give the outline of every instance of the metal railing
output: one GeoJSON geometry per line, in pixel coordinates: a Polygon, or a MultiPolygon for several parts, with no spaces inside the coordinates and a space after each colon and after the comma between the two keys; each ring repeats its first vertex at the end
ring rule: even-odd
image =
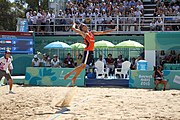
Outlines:
{"type": "Polygon", "coordinates": [[[83,18],[85,19],[75,17],[69,18],[55,18],[55,19],[51,21],[46,21],[43,25],[41,24],[32,25],[34,24],[28,24],[29,29],[31,32],[31,30],[35,31],[36,34],[45,34],[52,35],[75,34],[70,28],[71,28],[73,22],[80,23],[83,21],[87,21],[85,23],[88,25],[89,29],[99,31],[101,31],[114,28],[116,27],[119,29],[109,34],[142,34],[148,31],[163,31],[161,32],[167,31],[171,31],[171,32],[180,30],[180,16],[174,16],[154,17],[122,17],[116,16],[118,17],[109,17],[105,18],[99,17],[83,18]],[[159,25],[150,26],[150,24],[152,21],[153,20],[157,21],[159,19],[163,22],[159,25]]]}

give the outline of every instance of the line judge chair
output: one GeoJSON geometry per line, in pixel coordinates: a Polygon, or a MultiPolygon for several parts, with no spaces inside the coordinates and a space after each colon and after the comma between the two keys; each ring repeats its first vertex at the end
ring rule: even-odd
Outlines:
{"type": "Polygon", "coordinates": [[[105,75],[108,75],[106,77],[108,78],[109,69],[108,68],[104,68],[104,63],[102,61],[99,61],[95,62],[95,71],[97,80],[99,78],[105,78],[105,75]]]}
{"type": "Polygon", "coordinates": [[[131,63],[128,61],[124,61],[122,64],[122,68],[115,68],[115,76],[119,75],[121,79],[122,75],[123,75],[124,80],[125,79],[127,75],[127,79],[128,77],[128,72],[130,69],[131,63]]]}

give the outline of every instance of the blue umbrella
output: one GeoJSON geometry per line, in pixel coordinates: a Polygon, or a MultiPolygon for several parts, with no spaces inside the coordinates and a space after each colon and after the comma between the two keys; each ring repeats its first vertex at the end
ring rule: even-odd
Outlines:
{"type": "Polygon", "coordinates": [[[57,49],[58,51],[57,50],[58,56],[60,52],[59,49],[71,48],[71,46],[63,42],[62,42],[56,41],[58,42],[54,42],[50,43],[43,48],[48,49],[57,49]]]}
{"type": "Polygon", "coordinates": [[[48,49],[59,49],[70,48],[72,47],[67,44],[66,43],[57,41],[58,42],[54,42],[50,43],[43,48],[48,49]]]}

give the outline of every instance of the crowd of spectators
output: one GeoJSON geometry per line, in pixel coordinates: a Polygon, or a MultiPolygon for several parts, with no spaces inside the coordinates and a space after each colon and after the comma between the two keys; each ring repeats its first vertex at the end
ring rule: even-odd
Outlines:
{"type": "MultiPolygon", "coordinates": [[[[53,56],[52,60],[47,54],[43,54],[43,56],[41,60],[38,56],[39,55],[34,55],[34,57],[32,60],[32,66],[35,67],[44,67],[65,68],[73,68],[80,65],[82,63],[83,55],[81,54],[78,55],[76,59],[72,58],[70,53],[69,52],[62,62],[57,55],[53,55],[53,56]]],[[[109,75],[113,76],[115,71],[114,72],[115,68],[122,68],[122,63],[125,61],[130,61],[131,63],[130,69],[132,70],[136,70],[138,61],[140,60],[144,60],[144,52],[142,52],[137,58],[133,57],[129,60],[121,55],[120,55],[115,58],[113,58],[111,53],[108,54],[106,59],[105,57],[104,59],[103,55],[100,54],[97,60],[93,59],[95,60],[89,65],[91,66],[87,66],[87,72],[91,71],[89,69],[90,67],[90,69],[94,68],[94,63],[97,61],[102,61],[104,64],[104,68],[108,68],[109,70],[109,75]]],[[[180,54],[175,52],[176,51],[172,50],[168,53],[162,50],[158,56],[159,61],[159,65],[163,66],[166,62],[167,63],[173,64],[180,63],[180,54]]]]}
{"type": "Polygon", "coordinates": [[[180,61],[180,52],[178,55],[175,50],[171,50],[169,54],[167,53],[163,50],[161,52],[160,50],[159,59],[159,64],[163,66],[165,63],[175,64],[178,63],[179,65],[180,61]]]}
{"type": "MultiPolygon", "coordinates": [[[[144,16],[144,6],[142,1],[140,0],[82,0],[84,1],[78,0],[68,0],[65,5],[65,9],[63,10],[61,9],[55,13],[53,10],[44,10],[40,9],[37,11],[30,9],[26,12],[26,17],[30,26],[29,28],[30,30],[34,30],[43,34],[46,30],[46,32],[60,31],[70,31],[71,24],[74,22],[78,23],[82,23],[88,24],[90,29],[99,31],[100,30],[104,30],[109,28],[113,28],[118,25],[117,24],[118,22],[119,31],[130,31],[130,29],[134,29],[135,31],[139,30],[138,25],[140,22],[143,27],[144,22],[144,18],[140,18],[144,16]],[[55,25],[56,27],[53,26],[55,25]]],[[[157,5],[154,11],[154,17],[160,17],[159,19],[155,19],[151,21],[150,28],[152,30],[158,30],[156,31],[162,30],[162,26],[163,22],[164,22],[168,23],[173,21],[178,22],[179,22],[179,18],[173,18],[173,17],[162,19],[162,17],[167,16],[180,16],[179,0],[173,0],[170,2],[167,0],[162,1],[160,0],[156,0],[153,2],[157,5]]],[[[172,26],[168,25],[165,28],[165,30],[179,30],[180,26],[176,25],[172,26]]]]}
{"type": "MultiPolygon", "coordinates": [[[[95,24],[99,24],[98,25],[96,30],[104,30],[108,28],[112,28],[116,26],[117,22],[117,16],[119,16],[119,30],[122,30],[122,24],[129,24],[133,25],[135,23],[139,23],[139,19],[134,17],[138,17],[143,16],[144,10],[143,3],[139,0],[88,0],[84,0],[84,2],[79,1],[75,1],[73,2],[69,0],[68,0],[66,4],[66,8],[63,10],[59,10],[57,14],[55,14],[52,10],[48,11],[43,10],[39,9],[38,11],[35,11],[31,9],[26,13],[26,17],[28,20],[30,26],[31,24],[30,30],[33,30],[33,25],[38,27],[34,27],[34,29],[38,32],[51,31],[56,30],[69,31],[70,26],[67,25],[69,25],[73,22],[75,22],[79,23],[84,22],[85,24],[89,24],[91,29],[95,29],[95,24]],[[55,28],[49,26],[54,25],[58,25],[62,27],[57,27],[55,28]],[[121,18],[123,17],[132,17],[130,18],[121,18]],[[44,25],[41,27],[37,25],[39,25],[44,25]],[[60,19],[55,19],[58,18],[60,19]],[[106,25],[101,25],[104,24],[106,25]]],[[[129,25],[125,27],[128,30],[130,26],[129,25]]]]}
{"type": "MultiPolygon", "coordinates": [[[[32,66],[35,67],[45,67],[62,68],[73,68],[80,65],[82,63],[83,55],[81,54],[78,55],[76,59],[72,58],[70,53],[69,52],[62,62],[57,55],[53,55],[53,56],[52,60],[45,52],[41,60],[38,56],[40,55],[34,55],[34,58],[32,60],[32,66]]],[[[107,56],[107,58],[104,58],[100,53],[99,58],[93,60],[91,64],[90,62],[90,65],[86,67],[86,71],[87,73],[92,72],[91,70],[95,71],[95,66],[94,66],[96,61],[102,61],[104,64],[104,68],[108,68],[109,70],[109,76],[113,76],[115,72],[115,68],[122,68],[122,64],[124,61],[128,61],[128,59],[122,57],[124,56],[120,55],[115,58],[113,58],[111,53],[110,52],[107,56]]],[[[130,63],[131,61],[131,65],[130,69],[135,70],[137,65],[137,62],[140,60],[144,59],[142,54],[136,58],[131,58],[130,63]]]]}
{"type": "Polygon", "coordinates": [[[156,5],[156,8],[155,8],[153,16],[155,17],[159,17],[160,18],[153,19],[151,23],[150,24],[150,29],[153,31],[157,30],[158,31],[162,31],[163,27],[163,21],[162,17],[165,17],[164,21],[164,22],[168,24],[169,23],[174,23],[174,25],[170,24],[165,26],[165,28],[164,29],[168,31],[172,31],[172,30],[176,31],[180,30],[180,25],[175,24],[178,23],[180,23],[180,0],[170,0],[172,1],[167,0],[161,1],[162,0],[157,0],[155,1],[156,5]],[[172,16],[170,17],[166,17],[167,16],[172,16]]]}

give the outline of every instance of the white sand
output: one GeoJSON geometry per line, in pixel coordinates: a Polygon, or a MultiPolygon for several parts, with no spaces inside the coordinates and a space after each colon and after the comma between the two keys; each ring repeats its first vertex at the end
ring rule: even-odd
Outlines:
{"type": "Polygon", "coordinates": [[[65,96],[66,92],[73,88],[67,87],[25,87],[14,85],[13,89],[16,94],[6,94],[8,90],[8,86],[0,87],[0,120],[49,120],[52,118],[58,117],[54,120],[180,120],[180,91],[176,90],[158,91],[153,91],[145,89],[133,89],[111,88],[82,88],[78,87],[77,92],[72,100],[68,111],[63,114],[55,114],[55,112],[60,112],[62,109],[54,107],[55,104],[65,96]]]}

